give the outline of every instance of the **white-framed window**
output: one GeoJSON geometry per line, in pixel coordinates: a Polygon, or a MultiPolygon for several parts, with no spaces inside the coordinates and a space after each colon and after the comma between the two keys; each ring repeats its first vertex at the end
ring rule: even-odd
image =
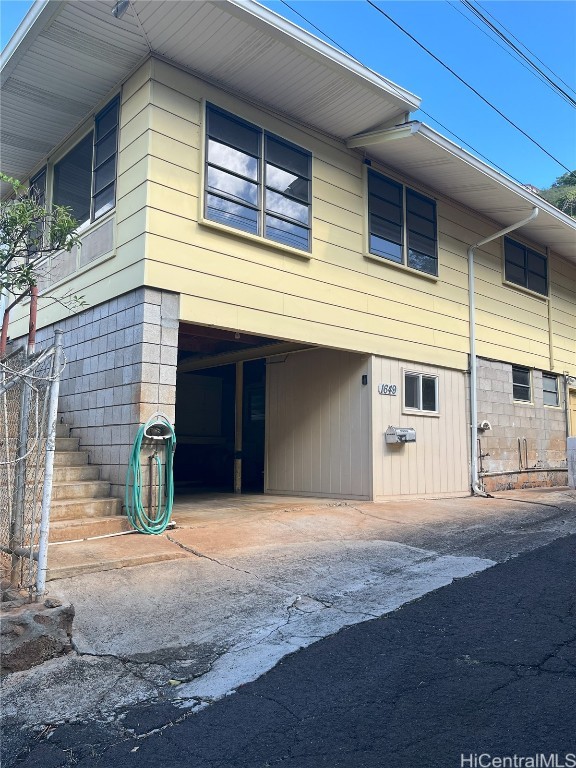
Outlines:
{"type": "Polygon", "coordinates": [[[436,206],[435,201],[369,168],[368,173],[368,203],[369,253],[387,260],[434,276],[438,274],[436,206]]]}
{"type": "Polygon", "coordinates": [[[543,397],[543,404],[546,406],[559,406],[559,398],[558,379],[557,375],[542,373],[543,397]]]}
{"type": "Polygon", "coordinates": [[[532,402],[531,374],[530,369],[513,365],[512,368],[513,394],[513,400],[521,402],[532,402]]]}
{"type": "Polygon", "coordinates": [[[68,207],[79,227],[96,220],[114,208],[116,195],[116,184],[119,114],[120,101],[118,96],[113,99],[95,116],[93,128],[84,136],[50,168],[45,168],[30,180],[30,184],[41,204],[51,200],[52,204],[68,207]],[[51,195],[48,187],[51,183],[51,195]]]}
{"type": "Polygon", "coordinates": [[[311,251],[311,153],[306,150],[237,117],[211,104],[206,104],[206,148],[204,214],[205,218],[304,251],[311,251]]]}
{"type": "Polygon", "coordinates": [[[504,268],[505,280],[545,296],[548,296],[547,256],[536,251],[506,236],[504,240],[504,268]]]}
{"type": "Polygon", "coordinates": [[[410,371],[404,371],[404,381],[403,402],[404,410],[411,411],[417,411],[425,413],[439,413],[438,390],[438,376],[434,375],[410,371]]]}

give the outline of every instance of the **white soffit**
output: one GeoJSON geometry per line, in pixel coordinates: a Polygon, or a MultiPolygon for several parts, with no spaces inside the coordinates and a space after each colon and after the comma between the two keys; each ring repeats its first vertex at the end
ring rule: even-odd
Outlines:
{"type": "Polygon", "coordinates": [[[24,180],[49,153],[62,142],[151,51],[236,93],[339,138],[402,120],[404,114],[419,107],[419,98],[362,66],[349,57],[252,0],[134,0],[120,20],[111,15],[116,0],[38,0],[2,54],[1,96],[2,168],[8,174],[24,180]]]}
{"type": "Polygon", "coordinates": [[[564,214],[549,203],[494,169],[424,124],[416,121],[402,126],[351,137],[346,143],[352,148],[364,148],[367,156],[436,191],[505,227],[525,218],[535,206],[540,209],[537,218],[516,231],[542,248],[547,246],[555,253],[576,264],[576,221],[564,214]]]}

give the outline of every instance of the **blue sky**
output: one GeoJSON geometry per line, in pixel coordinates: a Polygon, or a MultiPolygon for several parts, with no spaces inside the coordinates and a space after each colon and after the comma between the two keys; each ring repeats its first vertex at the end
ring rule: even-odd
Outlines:
{"type": "MultiPolygon", "coordinates": [[[[385,0],[377,5],[544,148],[559,164],[508,123],[364,0],[286,0],[291,6],[363,63],[421,97],[426,115],[419,112],[414,115],[467,149],[474,148],[475,152],[519,181],[541,187],[549,186],[567,168],[576,170],[576,109],[556,94],[509,54],[503,43],[497,44],[492,33],[458,0],[385,0]]],[[[480,0],[480,8],[506,27],[529,51],[554,72],[544,70],[567,91],[576,100],[576,1],[569,0],[480,0]]],[[[25,0],[1,0],[2,48],[32,4],[25,0]]],[[[265,0],[265,5],[317,35],[322,36],[279,0],[265,0]]]]}

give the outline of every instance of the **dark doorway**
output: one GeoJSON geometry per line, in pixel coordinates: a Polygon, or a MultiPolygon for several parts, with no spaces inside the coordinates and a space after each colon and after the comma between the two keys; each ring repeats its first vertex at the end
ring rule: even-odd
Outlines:
{"type": "MultiPolygon", "coordinates": [[[[176,393],[176,422],[177,448],[174,460],[175,493],[233,492],[234,488],[236,366],[232,364],[178,374],[176,393]]],[[[251,360],[243,364],[242,441],[242,490],[250,493],[263,492],[264,484],[265,416],[265,387],[266,369],[264,360],[251,360]]]]}
{"type": "Polygon", "coordinates": [[[243,420],[242,477],[242,490],[249,492],[263,492],[264,488],[265,419],[265,391],[266,371],[265,360],[252,360],[244,363],[243,420]]]}

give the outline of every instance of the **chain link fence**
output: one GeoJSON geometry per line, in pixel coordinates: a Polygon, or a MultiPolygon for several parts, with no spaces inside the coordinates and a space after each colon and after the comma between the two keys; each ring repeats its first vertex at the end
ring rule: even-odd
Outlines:
{"type": "Polygon", "coordinates": [[[25,347],[17,349],[0,362],[0,567],[2,580],[15,588],[28,591],[31,597],[43,594],[46,566],[47,530],[49,517],[59,380],[63,368],[59,335],[56,343],[48,349],[29,357],[25,347]]]}

